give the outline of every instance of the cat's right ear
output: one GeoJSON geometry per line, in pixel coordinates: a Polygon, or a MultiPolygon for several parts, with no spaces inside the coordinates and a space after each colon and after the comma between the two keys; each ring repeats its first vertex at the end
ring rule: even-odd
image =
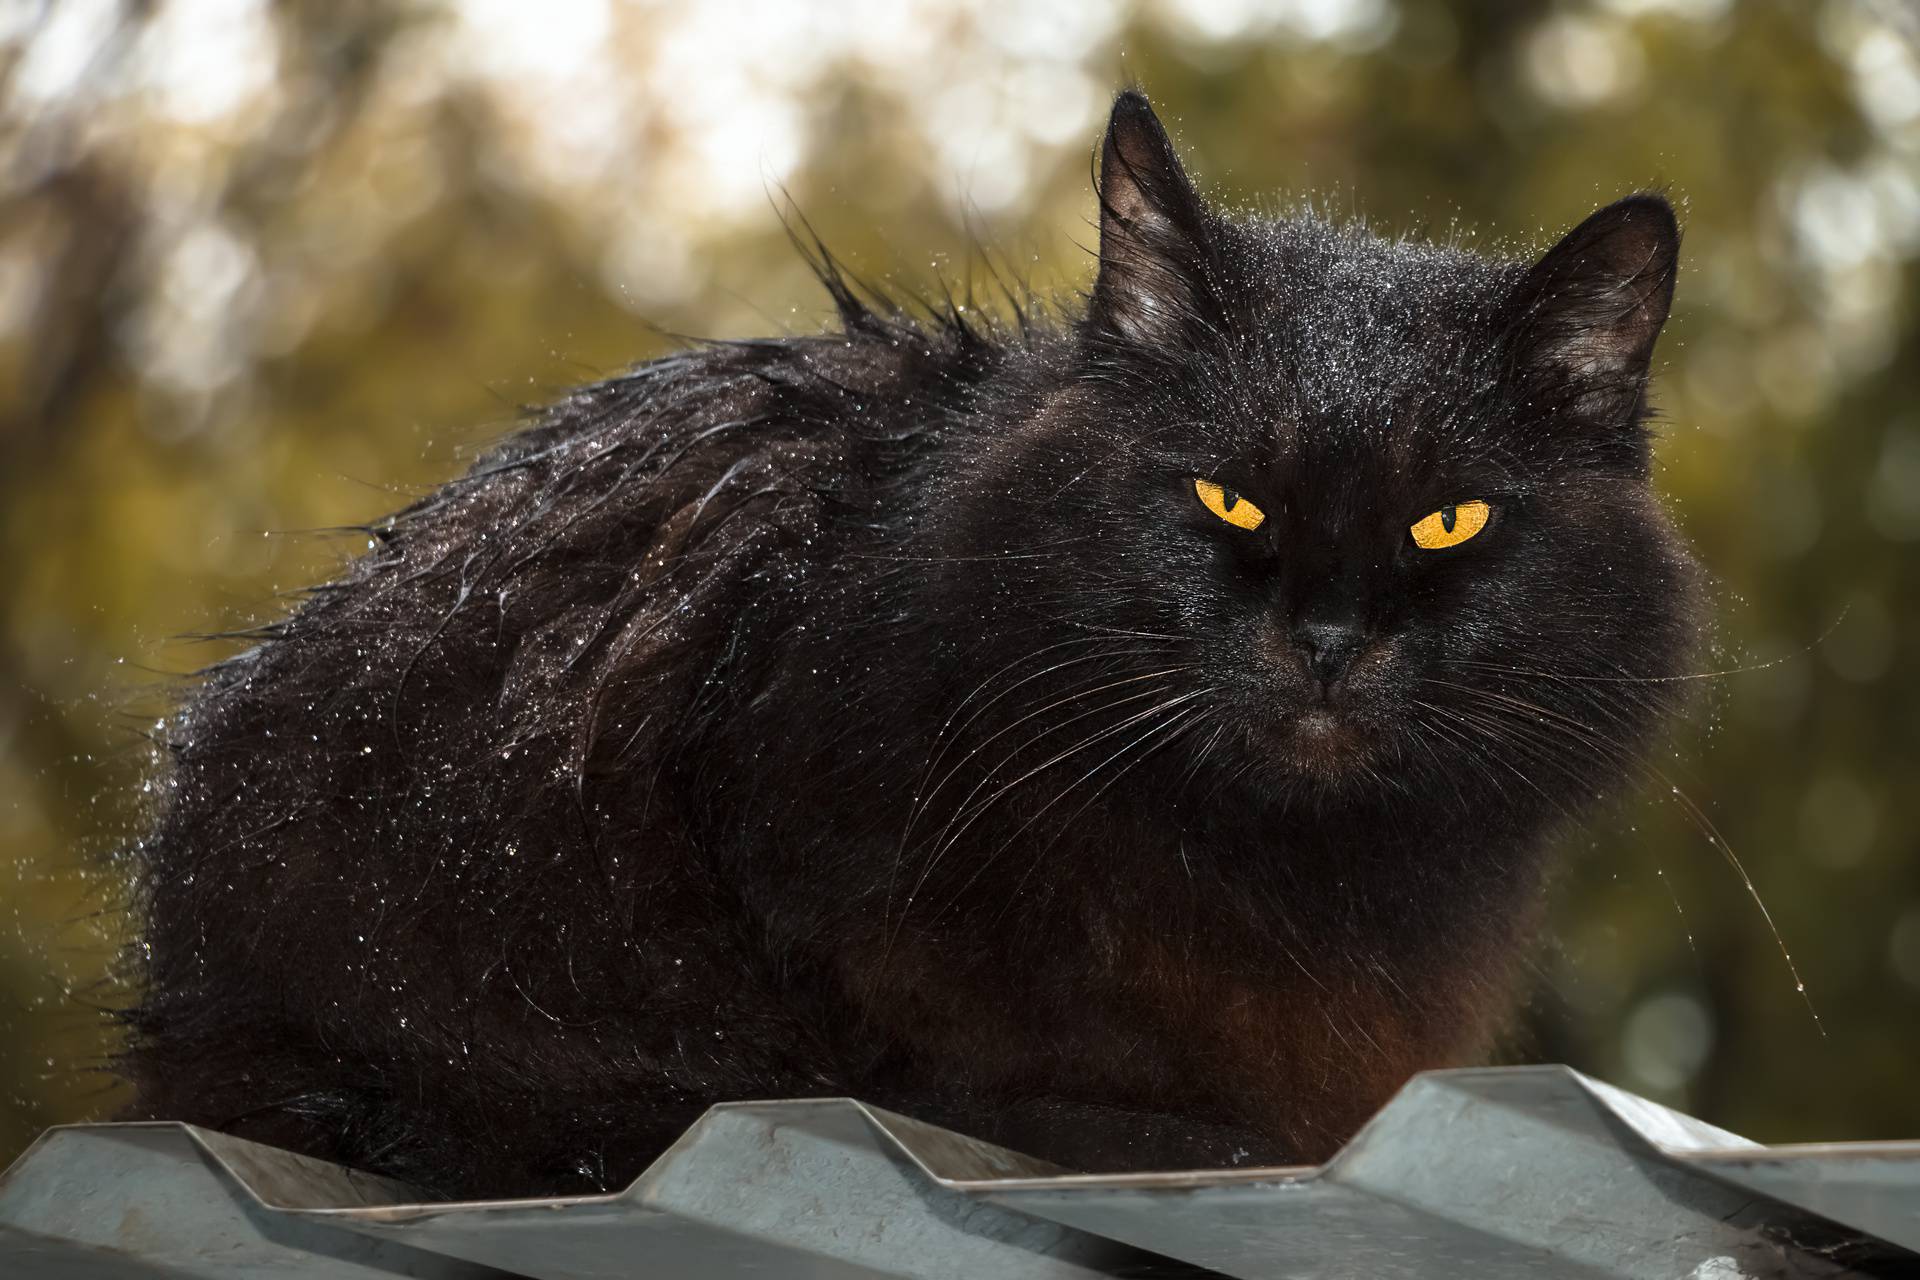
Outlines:
{"type": "Polygon", "coordinates": [[[1616,202],[1589,216],[1528,271],[1516,293],[1512,321],[1521,336],[1524,356],[1533,366],[1569,390],[1569,404],[1615,416],[1633,409],[1643,395],[1654,344],[1668,316],[1676,279],[1680,232],[1670,203],[1658,194],[1637,194],[1616,202]]]}
{"type": "Polygon", "coordinates": [[[1178,339],[1188,318],[1198,313],[1205,279],[1206,217],[1203,204],[1184,171],[1163,127],[1143,94],[1129,88],[1114,103],[1102,149],[1098,187],[1100,210],[1099,267],[1088,316],[1094,330],[1138,344],[1163,344],[1178,339]]]}

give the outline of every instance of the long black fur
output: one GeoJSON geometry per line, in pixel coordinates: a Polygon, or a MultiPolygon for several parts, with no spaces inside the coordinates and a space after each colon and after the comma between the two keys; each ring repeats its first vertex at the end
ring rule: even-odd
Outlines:
{"type": "Polygon", "coordinates": [[[1696,574],[1648,487],[1647,365],[1672,289],[1678,232],[1664,199],[1640,195],[1606,208],[1535,264],[1377,238],[1358,226],[1220,213],[1196,196],[1142,97],[1119,99],[1103,153],[1101,269],[1084,314],[1062,323],[887,303],[817,257],[841,330],[817,336],[703,345],[575,392],[469,472],[380,525],[366,555],[202,680],[168,728],[164,800],[138,850],[144,923],[124,1071],[139,1087],[135,1115],[193,1120],[466,1196],[618,1187],[715,1100],[850,1094],[1085,1169],[1322,1159],[1414,1069],[1472,1060],[1500,1020],[1537,911],[1550,832],[1631,777],[1696,641],[1696,574]],[[1407,531],[1426,512],[1475,497],[1495,504],[1488,529],[1457,549],[1420,551],[1407,531]],[[1228,485],[1269,513],[1251,534],[1220,522],[1195,499],[1194,476],[1228,485]],[[1331,633],[1353,642],[1343,677],[1317,681],[1305,657],[1331,633]]]}

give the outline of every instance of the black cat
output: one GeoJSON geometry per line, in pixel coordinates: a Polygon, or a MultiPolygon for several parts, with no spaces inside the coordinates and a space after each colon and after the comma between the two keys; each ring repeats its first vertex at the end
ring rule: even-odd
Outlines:
{"type": "Polygon", "coordinates": [[[1631,775],[1700,633],[1697,572],[1649,489],[1646,378],[1675,278],[1678,229],[1664,199],[1639,194],[1600,210],[1533,265],[1375,237],[1356,226],[1224,214],[1200,201],[1144,97],[1117,99],[1102,153],[1099,273],[1083,316],[1063,324],[888,302],[809,249],[841,315],[839,333],[704,345],[575,393],[472,471],[374,529],[375,548],[202,682],[167,731],[172,768],[141,858],[145,927],[125,1071],[139,1087],[134,1115],[192,1120],[464,1196],[565,1192],[619,1186],[716,1100],[850,1094],[1082,1169],[1321,1160],[1415,1070],[1474,1060],[1503,1016],[1540,904],[1546,836],[1631,775]]]}

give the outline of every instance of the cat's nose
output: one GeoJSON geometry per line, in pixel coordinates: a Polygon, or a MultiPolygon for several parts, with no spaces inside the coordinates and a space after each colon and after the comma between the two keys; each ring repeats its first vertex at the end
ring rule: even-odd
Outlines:
{"type": "Polygon", "coordinates": [[[1293,627],[1292,638],[1304,657],[1309,674],[1324,685],[1331,685],[1343,676],[1352,660],[1364,646],[1366,639],[1365,629],[1355,620],[1319,620],[1303,619],[1293,627]]]}

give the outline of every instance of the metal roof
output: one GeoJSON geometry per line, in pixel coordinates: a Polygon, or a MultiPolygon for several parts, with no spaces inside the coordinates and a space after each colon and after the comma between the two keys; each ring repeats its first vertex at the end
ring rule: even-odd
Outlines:
{"type": "Polygon", "coordinates": [[[1402,1277],[1645,1277],[1649,1280],[1920,1274],[1920,1142],[1765,1148],[1559,1066],[1434,1072],[1414,1078],[1332,1161],[1317,1167],[1078,1176],[850,1099],[737,1103],[715,1106],[624,1192],[562,1199],[425,1204],[405,1186],[206,1130],[170,1123],[71,1126],[50,1130],[0,1178],[0,1276],[53,1280],[135,1277],[319,1280],[535,1278],[539,1280],[910,1277],[1089,1279],[1102,1276],[1359,1277],[1386,1280],[1402,1277]]]}

